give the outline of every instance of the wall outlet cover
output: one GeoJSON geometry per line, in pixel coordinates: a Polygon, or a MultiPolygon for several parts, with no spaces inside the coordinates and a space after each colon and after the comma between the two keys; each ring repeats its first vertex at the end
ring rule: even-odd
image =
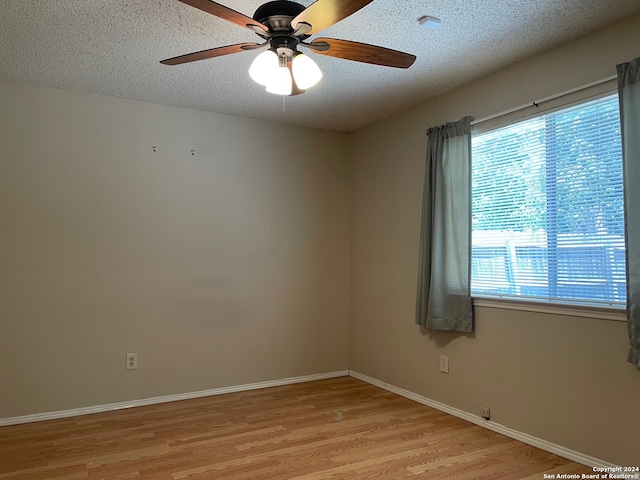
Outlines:
{"type": "Polygon", "coordinates": [[[447,355],[440,355],[440,372],[445,373],[449,373],[449,360],[447,355]]]}
{"type": "Polygon", "coordinates": [[[127,353],[126,356],[126,360],[125,369],[128,370],[132,370],[137,369],[138,363],[137,353],[127,353]]]}

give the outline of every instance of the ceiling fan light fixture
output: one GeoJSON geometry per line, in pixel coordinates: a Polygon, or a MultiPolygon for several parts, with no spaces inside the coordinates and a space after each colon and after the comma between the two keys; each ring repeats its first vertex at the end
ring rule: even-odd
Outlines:
{"type": "Polygon", "coordinates": [[[274,76],[276,76],[279,64],[279,59],[276,53],[272,50],[267,50],[257,56],[252,63],[249,69],[249,76],[257,83],[264,86],[268,85],[274,76]]]}
{"type": "Polygon", "coordinates": [[[281,95],[291,95],[292,91],[292,80],[291,73],[286,65],[277,67],[273,72],[268,84],[266,86],[266,91],[270,93],[281,95]]]}
{"type": "Polygon", "coordinates": [[[299,52],[292,60],[292,71],[296,84],[300,89],[305,90],[314,86],[322,79],[322,72],[314,61],[309,57],[299,52]]]}

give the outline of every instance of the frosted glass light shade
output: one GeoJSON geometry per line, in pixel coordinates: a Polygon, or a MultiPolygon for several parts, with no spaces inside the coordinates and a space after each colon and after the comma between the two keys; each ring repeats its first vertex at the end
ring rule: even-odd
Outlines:
{"type": "Polygon", "coordinates": [[[249,74],[254,81],[261,85],[266,86],[270,83],[273,78],[277,73],[279,62],[277,54],[271,50],[267,50],[256,57],[249,68],[249,74]]]}
{"type": "Polygon", "coordinates": [[[266,86],[266,92],[282,95],[291,95],[292,91],[292,78],[289,69],[285,66],[281,67],[277,67],[273,73],[271,73],[272,76],[266,86]]]}
{"type": "Polygon", "coordinates": [[[296,84],[300,89],[305,90],[317,84],[322,77],[322,73],[316,63],[309,57],[303,54],[297,54],[292,61],[292,69],[296,84]]]}

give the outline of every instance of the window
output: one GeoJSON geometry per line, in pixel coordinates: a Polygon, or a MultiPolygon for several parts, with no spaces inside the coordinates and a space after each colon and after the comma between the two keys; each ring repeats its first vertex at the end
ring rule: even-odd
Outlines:
{"type": "Polygon", "coordinates": [[[622,164],[619,112],[617,94],[567,108],[474,136],[472,140],[472,257],[471,290],[473,296],[542,300],[561,303],[624,307],[626,290],[622,164]]]}

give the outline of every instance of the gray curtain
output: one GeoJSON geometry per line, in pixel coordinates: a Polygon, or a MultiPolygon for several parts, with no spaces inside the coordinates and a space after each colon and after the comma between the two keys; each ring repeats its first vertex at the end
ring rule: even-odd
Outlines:
{"type": "Polygon", "coordinates": [[[624,182],[625,216],[625,229],[627,256],[627,314],[630,343],[629,362],[640,367],[640,224],[639,220],[640,204],[640,56],[630,62],[617,65],[622,139],[624,182]]]}
{"type": "Polygon", "coordinates": [[[430,329],[470,332],[473,326],[470,290],[471,190],[470,172],[471,152],[470,117],[465,117],[459,121],[427,129],[428,142],[422,212],[422,220],[419,257],[417,299],[416,304],[416,323],[430,329]]]}

